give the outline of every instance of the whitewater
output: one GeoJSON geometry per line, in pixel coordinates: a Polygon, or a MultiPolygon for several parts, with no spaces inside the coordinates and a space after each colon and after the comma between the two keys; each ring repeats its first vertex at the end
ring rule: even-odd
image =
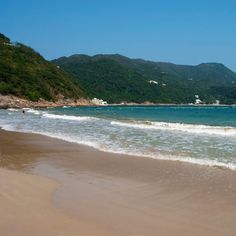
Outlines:
{"type": "Polygon", "coordinates": [[[47,109],[25,109],[25,114],[20,110],[16,109],[0,110],[0,126],[4,129],[14,131],[33,133],[41,134],[92,147],[103,151],[124,154],[131,156],[133,155],[158,159],[188,162],[196,164],[225,167],[236,170],[236,108],[228,106],[196,107],[184,106],[106,106],[104,107],[70,107],[47,109]]]}

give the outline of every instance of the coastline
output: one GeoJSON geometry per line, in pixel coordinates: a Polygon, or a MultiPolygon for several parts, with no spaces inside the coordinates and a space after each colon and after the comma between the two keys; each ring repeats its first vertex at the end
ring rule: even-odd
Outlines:
{"type": "Polygon", "coordinates": [[[65,99],[65,98],[57,100],[58,101],[47,101],[43,99],[41,99],[38,101],[32,101],[17,97],[12,95],[8,95],[4,96],[0,94],[0,109],[17,108],[21,109],[24,108],[50,108],[68,106],[89,106],[93,105],[92,101],[89,99],[84,98],[76,99],[71,98],[65,99]]]}
{"type": "Polygon", "coordinates": [[[67,106],[75,107],[82,106],[190,106],[197,107],[220,106],[218,107],[225,106],[231,106],[235,108],[236,104],[229,104],[231,105],[225,104],[187,104],[165,103],[153,103],[149,102],[139,103],[130,102],[115,104],[110,104],[104,105],[94,104],[92,100],[87,98],[73,99],[74,98],[66,99],[60,99],[57,101],[51,102],[53,101],[48,101],[41,99],[38,101],[32,101],[21,98],[11,95],[6,95],[4,96],[0,94],[0,109],[17,108],[21,109],[24,108],[53,108],[67,106]]]}
{"type": "Polygon", "coordinates": [[[39,131],[40,132],[34,131],[24,130],[18,131],[14,129],[13,129],[6,125],[6,126],[1,127],[0,129],[4,130],[8,132],[17,132],[26,134],[31,135],[38,135],[42,136],[46,138],[50,138],[70,143],[74,145],[78,145],[84,147],[95,150],[95,151],[103,153],[106,155],[118,155],[125,156],[129,158],[131,158],[134,156],[141,158],[147,159],[151,159],[161,161],[169,161],[185,163],[193,165],[198,165],[208,167],[213,167],[231,170],[236,172],[236,165],[233,163],[228,162],[228,163],[225,162],[212,159],[200,159],[188,157],[183,158],[176,156],[167,156],[169,155],[164,156],[160,155],[158,156],[137,152],[129,152],[120,150],[118,151],[106,148],[105,148],[101,145],[97,145],[91,142],[84,142],[83,139],[79,140],[75,140],[62,135],[53,134],[45,132],[39,131]]]}
{"type": "MultiPolygon", "coordinates": [[[[0,233],[6,235],[16,235],[10,225],[19,220],[26,209],[31,216],[37,213],[39,218],[44,217],[43,212],[36,207],[35,195],[31,195],[38,186],[35,182],[40,181],[41,190],[48,197],[44,198],[36,197],[41,204],[46,204],[45,209],[52,208],[56,211],[47,219],[49,224],[56,218],[60,223],[71,217],[79,224],[75,231],[83,228],[79,222],[90,222],[87,230],[92,230],[94,225],[101,229],[101,235],[218,235],[235,235],[236,231],[234,220],[236,216],[236,172],[230,170],[171,161],[157,160],[146,158],[101,152],[92,148],[47,137],[41,135],[12,132],[0,130],[1,160],[1,167],[12,169],[11,171],[0,169],[0,173],[5,177],[0,179],[5,185],[1,184],[0,191],[3,205],[8,206],[1,209],[0,218],[7,216],[12,220],[3,221],[0,233]],[[13,216],[12,212],[15,205],[10,205],[17,200],[21,208],[16,208],[17,214],[13,216]],[[28,208],[24,202],[24,197],[31,199],[28,208]],[[32,184],[24,186],[26,177],[32,184]],[[27,191],[22,191],[21,187],[28,187],[27,191]],[[14,180],[14,185],[9,182],[14,180]],[[50,204],[50,197],[53,201],[50,204]]],[[[50,227],[44,227],[45,221],[32,222],[32,229],[37,233],[40,229],[36,226],[39,222],[41,227],[45,229],[44,235],[51,235],[50,227]]],[[[18,230],[27,230],[26,218],[22,216],[21,224],[17,226],[18,230]]],[[[65,230],[66,224],[59,225],[54,222],[56,230],[65,230]]],[[[100,235],[87,231],[82,235],[100,235]]]]}

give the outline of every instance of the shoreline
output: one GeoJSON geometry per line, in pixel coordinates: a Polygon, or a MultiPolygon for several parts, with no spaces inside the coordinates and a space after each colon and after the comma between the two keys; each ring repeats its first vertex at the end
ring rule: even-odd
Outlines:
{"type": "Polygon", "coordinates": [[[52,135],[42,133],[22,131],[10,130],[0,127],[0,131],[3,130],[9,132],[15,132],[25,134],[39,135],[44,137],[46,138],[50,138],[77,145],[82,146],[86,147],[84,148],[89,148],[102,153],[114,155],[118,155],[125,156],[129,158],[133,156],[135,156],[138,158],[151,159],[159,161],[165,161],[185,163],[193,165],[197,165],[205,167],[219,168],[228,170],[236,172],[236,166],[233,164],[229,164],[212,160],[196,159],[192,158],[188,158],[184,159],[172,157],[173,158],[164,158],[145,155],[140,155],[133,153],[117,152],[110,150],[105,150],[88,144],[84,144],[83,142],[80,143],[75,141],[71,141],[64,138],[52,135]]]}
{"type": "Polygon", "coordinates": [[[92,101],[89,99],[83,98],[75,99],[71,98],[65,99],[67,98],[60,99],[56,101],[49,101],[42,99],[38,101],[32,101],[17,97],[12,95],[8,95],[4,96],[0,94],[0,109],[4,109],[15,108],[19,109],[28,108],[51,108],[67,106],[86,106],[93,105],[92,101]]]}
{"type": "Polygon", "coordinates": [[[142,155],[132,154],[119,152],[115,152],[113,151],[100,149],[93,146],[87,145],[85,144],[67,140],[59,137],[53,136],[48,135],[43,133],[35,133],[24,131],[8,130],[1,127],[0,128],[0,135],[1,137],[1,132],[10,133],[14,133],[18,135],[34,136],[38,136],[39,140],[44,139],[53,140],[68,145],[76,146],[82,149],[87,149],[91,151],[91,152],[98,153],[101,155],[112,156],[126,158],[132,158],[132,157],[136,159],[149,160],[160,162],[164,162],[171,163],[179,165],[189,165],[198,168],[209,168],[223,170],[232,172],[236,175],[236,170],[233,166],[232,168],[223,163],[209,164],[201,163],[202,160],[198,161],[198,159],[192,161],[176,159],[155,158],[153,157],[142,155]]]}
{"type": "MultiPolygon", "coordinates": [[[[2,183],[0,187],[0,193],[10,197],[1,201],[4,206],[10,198],[14,202],[18,200],[17,196],[24,196],[28,199],[34,198],[33,194],[35,187],[34,178],[48,178],[59,183],[59,187],[46,195],[54,200],[49,208],[53,207],[58,210],[53,213],[55,217],[47,218],[47,224],[61,217],[58,211],[63,214],[63,221],[69,216],[78,223],[78,228],[72,228],[78,231],[82,226],[78,222],[92,222],[87,230],[94,229],[92,224],[101,229],[101,235],[182,235],[218,235],[235,236],[236,228],[234,220],[236,216],[236,173],[230,170],[218,168],[195,165],[187,163],[174,162],[137,157],[129,157],[124,155],[101,152],[88,147],[59,140],[35,134],[19,133],[0,130],[0,140],[1,150],[0,161],[1,167],[26,172],[27,181],[32,181],[25,193],[18,186],[27,187],[20,176],[14,175],[9,179],[15,180],[15,186],[9,185],[8,176],[12,176],[9,171],[2,180],[8,188],[2,189],[2,183]],[[106,230],[113,233],[106,234],[106,230]]],[[[17,222],[27,206],[21,197],[18,202],[23,208],[17,209],[17,214],[13,218],[12,212],[14,205],[1,209],[0,218],[7,215],[17,222]]],[[[32,200],[29,204],[32,209],[27,208],[30,215],[37,213],[39,218],[44,213],[35,207],[36,202],[32,200]]],[[[26,218],[22,217],[22,225],[17,225],[24,233],[27,229],[26,218]]],[[[44,235],[50,235],[50,228],[44,227],[45,221],[41,221],[40,226],[45,229],[44,235]]],[[[10,222],[5,220],[0,230],[10,228],[10,222]]],[[[65,230],[65,224],[59,225],[55,224],[55,230],[65,230]]],[[[41,204],[46,204],[48,200],[36,197],[41,204]]],[[[32,230],[40,231],[36,224],[32,221],[32,230]]],[[[5,231],[3,235],[17,235],[12,233],[5,231]]],[[[85,231],[84,235],[100,235],[89,233],[85,231]]],[[[41,188],[45,187],[46,182],[40,184],[41,188]]]]}
{"type": "Polygon", "coordinates": [[[129,102],[122,104],[123,103],[115,104],[110,104],[104,105],[94,104],[91,99],[86,98],[74,99],[73,98],[67,99],[60,99],[57,101],[52,102],[48,101],[42,99],[38,101],[32,101],[10,95],[6,95],[4,96],[0,94],[0,109],[19,108],[17,109],[30,108],[34,108],[38,109],[43,108],[52,108],[68,106],[72,107],[89,106],[183,106],[204,107],[213,106],[217,107],[228,106],[235,107],[236,105],[236,104],[188,104],[182,103],[178,104],[174,103],[155,103],[147,102],[141,103],[129,102]]]}

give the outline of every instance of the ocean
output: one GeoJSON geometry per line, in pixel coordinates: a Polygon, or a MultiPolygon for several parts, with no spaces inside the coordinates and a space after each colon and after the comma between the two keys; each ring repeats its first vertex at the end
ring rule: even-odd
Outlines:
{"type": "Polygon", "coordinates": [[[72,107],[41,109],[25,109],[25,114],[20,110],[16,109],[0,110],[0,126],[6,130],[41,134],[92,147],[103,151],[117,153],[128,154],[132,159],[132,155],[141,156],[150,158],[189,162],[204,165],[225,167],[236,170],[236,107],[228,106],[100,106],[98,107],[72,107]]]}

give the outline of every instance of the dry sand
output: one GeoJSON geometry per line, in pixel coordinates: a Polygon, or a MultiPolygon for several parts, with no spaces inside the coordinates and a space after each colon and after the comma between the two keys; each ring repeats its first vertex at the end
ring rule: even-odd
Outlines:
{"type": "Polygon", "coordinates": [[[0,170],[0,235],[141,235],[182,235],[213,235],[236,236],[236,172],[224,169],[189,164],[171,161],[164,161],[106,153],[86,147],[39,135],[25,134],[12,132],[0,131],[0,165],[5,168],[0,170]],[[6,170],[6,168],[16,170],[6,170]]]}

